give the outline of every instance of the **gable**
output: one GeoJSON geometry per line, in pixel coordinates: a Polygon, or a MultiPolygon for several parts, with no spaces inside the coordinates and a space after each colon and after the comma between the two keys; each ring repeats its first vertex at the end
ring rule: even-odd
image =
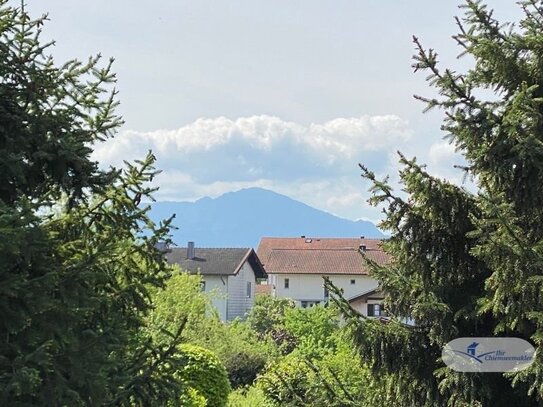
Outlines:
{"type": "Polygon", "coordinates": [[[178,264],[182,269],[194,274],[199,273],[203,275],[236,275],[247,260],[254,271],[256,278],[266,278],[266,274],[254,250],[249,248],[194,248],[194,257],[191,259],[187,258],[187,248],[181,247],[171,249],[165,254],[168,264],[178,264]]]}

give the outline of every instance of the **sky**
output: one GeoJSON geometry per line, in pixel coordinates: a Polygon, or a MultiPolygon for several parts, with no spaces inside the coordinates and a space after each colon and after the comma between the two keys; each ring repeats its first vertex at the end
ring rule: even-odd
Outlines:
{"type": "MultiPolygon", "coordinates": [[[[335,1],[313,0],[201,0],[107,1],[29,0],[28,9],[34,17],[47,12],[50,20],[43,29],[43,39],[57,41],[51,52],[58,63],[74,58],[83,59],[96,54],[114,58],[120,104],[118,112],[126,121],[114,139],[97,146],[93,157],[103,165],[122,165],[123,160],[141,159],[150,148],[157,157],[157,167],[164,171],[155,180],[160,189],[155,195],[157,200],[192,201],[205,196],[216,197],[223,193],[254,186],[270,189],[344,218],[379,221],[381,210],[367,205],[369,183],[361,178],[358,163],[362,163],[381,176],[389,174],[394,182],[397,178],[397,150],[428,165],[430,173],[462,184],[462,173],[452,167],[463,162],[440,130],[443,112],[422,113],[424,105],[414,100],[413,95],[434,96],[422,73],[414,73],[411,67],[414,50],[412,35],[418,36],[425,47],[437,50],[442,66],[463,71],[470,66],[469,58],[457,59],[459,50],[451,36],[457,32],[453,16],[462,16],[458,0],[345,0],[335,1]]],[[[487,2],[501,21],[516,21],[521,13],[513,1],[492,0],[487,2]]]]}

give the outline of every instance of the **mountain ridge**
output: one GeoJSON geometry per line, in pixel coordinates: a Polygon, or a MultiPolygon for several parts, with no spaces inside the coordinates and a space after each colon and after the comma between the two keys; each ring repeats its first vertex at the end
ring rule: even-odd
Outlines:
{"type": "Polygon", "coordinates": [[[355,221],[339,217],[327,212],[315,208],[286,196],[270,190],[254,187],[226,193],[216,198],[204,197],[192,202],[184,201],[160,201],[148,204],[151,206],[150,217],[154,222],[177,215],[172,224],[180,228],[171,232],[174,243],[180,246],[185,246],[187,241],[194,241],[198,247],[256,247],[263,236],[278,237],[308,236],[321,237],[351,237],[360,236],[382,238],[383,234],[369,221],[359,220],[355,221]]]}

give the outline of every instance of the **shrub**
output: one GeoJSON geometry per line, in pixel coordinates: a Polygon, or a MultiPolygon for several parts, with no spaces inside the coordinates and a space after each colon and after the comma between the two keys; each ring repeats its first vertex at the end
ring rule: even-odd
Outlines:
{"type": "Polygon", "coordinates": [[[369,371],[357,361],[357,355],[352,350],[344,349],[335,354],[330,353],[319,359],[311,360],[299,354],[294,353],[287,356],[278,363],[270,365],[265,373],[257,379],[257,385],[263,392],[267,399],[271,400],[281,406],[306,406],[351,407],[372,406],[373,402],[380,399],[376,393],[370,403],[369,390],[366,385],[371,379],[369,371]]]}
{"type": "Polygon", "coordinates": [[[266,363],[266,358],[262,355],[255,352],[240,351],[231,355],[226,361],[225,365],[232,388],[238,388],[244,386],[251,385],[257,377],[258,373],[262,371],[266,363]]]}
{"type": "Polygon", "coordinates": [[[228,402],[228,407],[274,407],[275,405],[273,402],[266,398],[265,394],[258,386],[252,386],[247,388],[241,388],[232,392],[229,397],[228,402]]]}
{"type": "Polygon", "coordinates": [[[294,355],[288,355],[280,361],[269,366],[266,372],[258,379],[257,384],[267,398],[282,406],[292,406],[303,405],[302,402],[306,402],[306,405],[312,405],[319,397],[313,390],[314,382],[311,370],[302,358],[294,355]]]}
{"type": "Polygon", "coordinates": [[[251,329],[247,323],[240,321],[236,321],[226,324],[215,318],[210,317],[203,319],[197,331],[189,326],[185,333],[188,341],[208,349],[212,349],[226,367],[233,388],[244,385],[249,385],[266,364],[280,354],[272,339],[266,338],[261,338],[251,329]],[[238,362],[243,364],[238,366],[238,362]]]}
{"type": "Polygon", "coordinates": [[[284,317],[283,340],[281,347],[284,354],[292,352],[300,353],[309,358],[320,357],[327,353],[335,351],[340,334],[338,310],[336,306],[324,306],[318,305],[310,308],[295,308],[287,310],[284,317]]]}
{"type": "Polygon", "coordinates": [[[199,395],[205,399],[207,407],[219,407],[226,406],[230,387],[226,370],[216,355],[212,352],[204,348],[197,346],[188,344],[184,344],[179,346],[179,358],[183,365],[182,369],[176,372],[177,377],[188,389],[186,398],[192,400],[197,399],[199,395]]]}

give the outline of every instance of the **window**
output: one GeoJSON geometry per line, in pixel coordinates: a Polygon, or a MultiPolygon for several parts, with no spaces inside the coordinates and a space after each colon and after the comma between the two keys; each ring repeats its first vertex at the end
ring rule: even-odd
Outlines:
{"type": "Polygon", "coordinates": [[[251,298],[251,282],[247,282],[247,298],[251,298]]]}
{"type": "Polygon", "coordinates": [[[289,278],[285,278],[284,281],[284,287],[285,289],[289,289],[289,278]]]}
{"type": "Polygon", "coordinates": [[[367,315],[370,316],[375,316],[375,308],[374,310],[375,304],[367,304],[367,315]]]}
{"type": "Polygon", "coordinates": [[[329,292],[327,288],[325,286],[324,289],[324,298],[327,299],[329,298],[329,292]]]}
{"type": "Polygon", "coordinates": [[[356,281],[355,279],[351,279],[350,282],[351,285],[355,285],[356,281]]]}
{"type": "Polygon", "coordinates": [[[368,311],[367,315],[370,316],[386,316],[382,305],[380,304],[368,304],[367,306],[368,311]]]}
{"type": "Polygon", "coordinates": [[[205,281],[201,281],[200,285],[201,287],[201,291],[204,292],[205,292],[206,288],[206,283],[205,281]]]}
{"type": "Polygon", "coordinates": [[[312,307],[316,305],[320,304],[320,301],[307,301],[303,300],[305,301],[301,301],[301,307],[304,308],[312,307]]]}

